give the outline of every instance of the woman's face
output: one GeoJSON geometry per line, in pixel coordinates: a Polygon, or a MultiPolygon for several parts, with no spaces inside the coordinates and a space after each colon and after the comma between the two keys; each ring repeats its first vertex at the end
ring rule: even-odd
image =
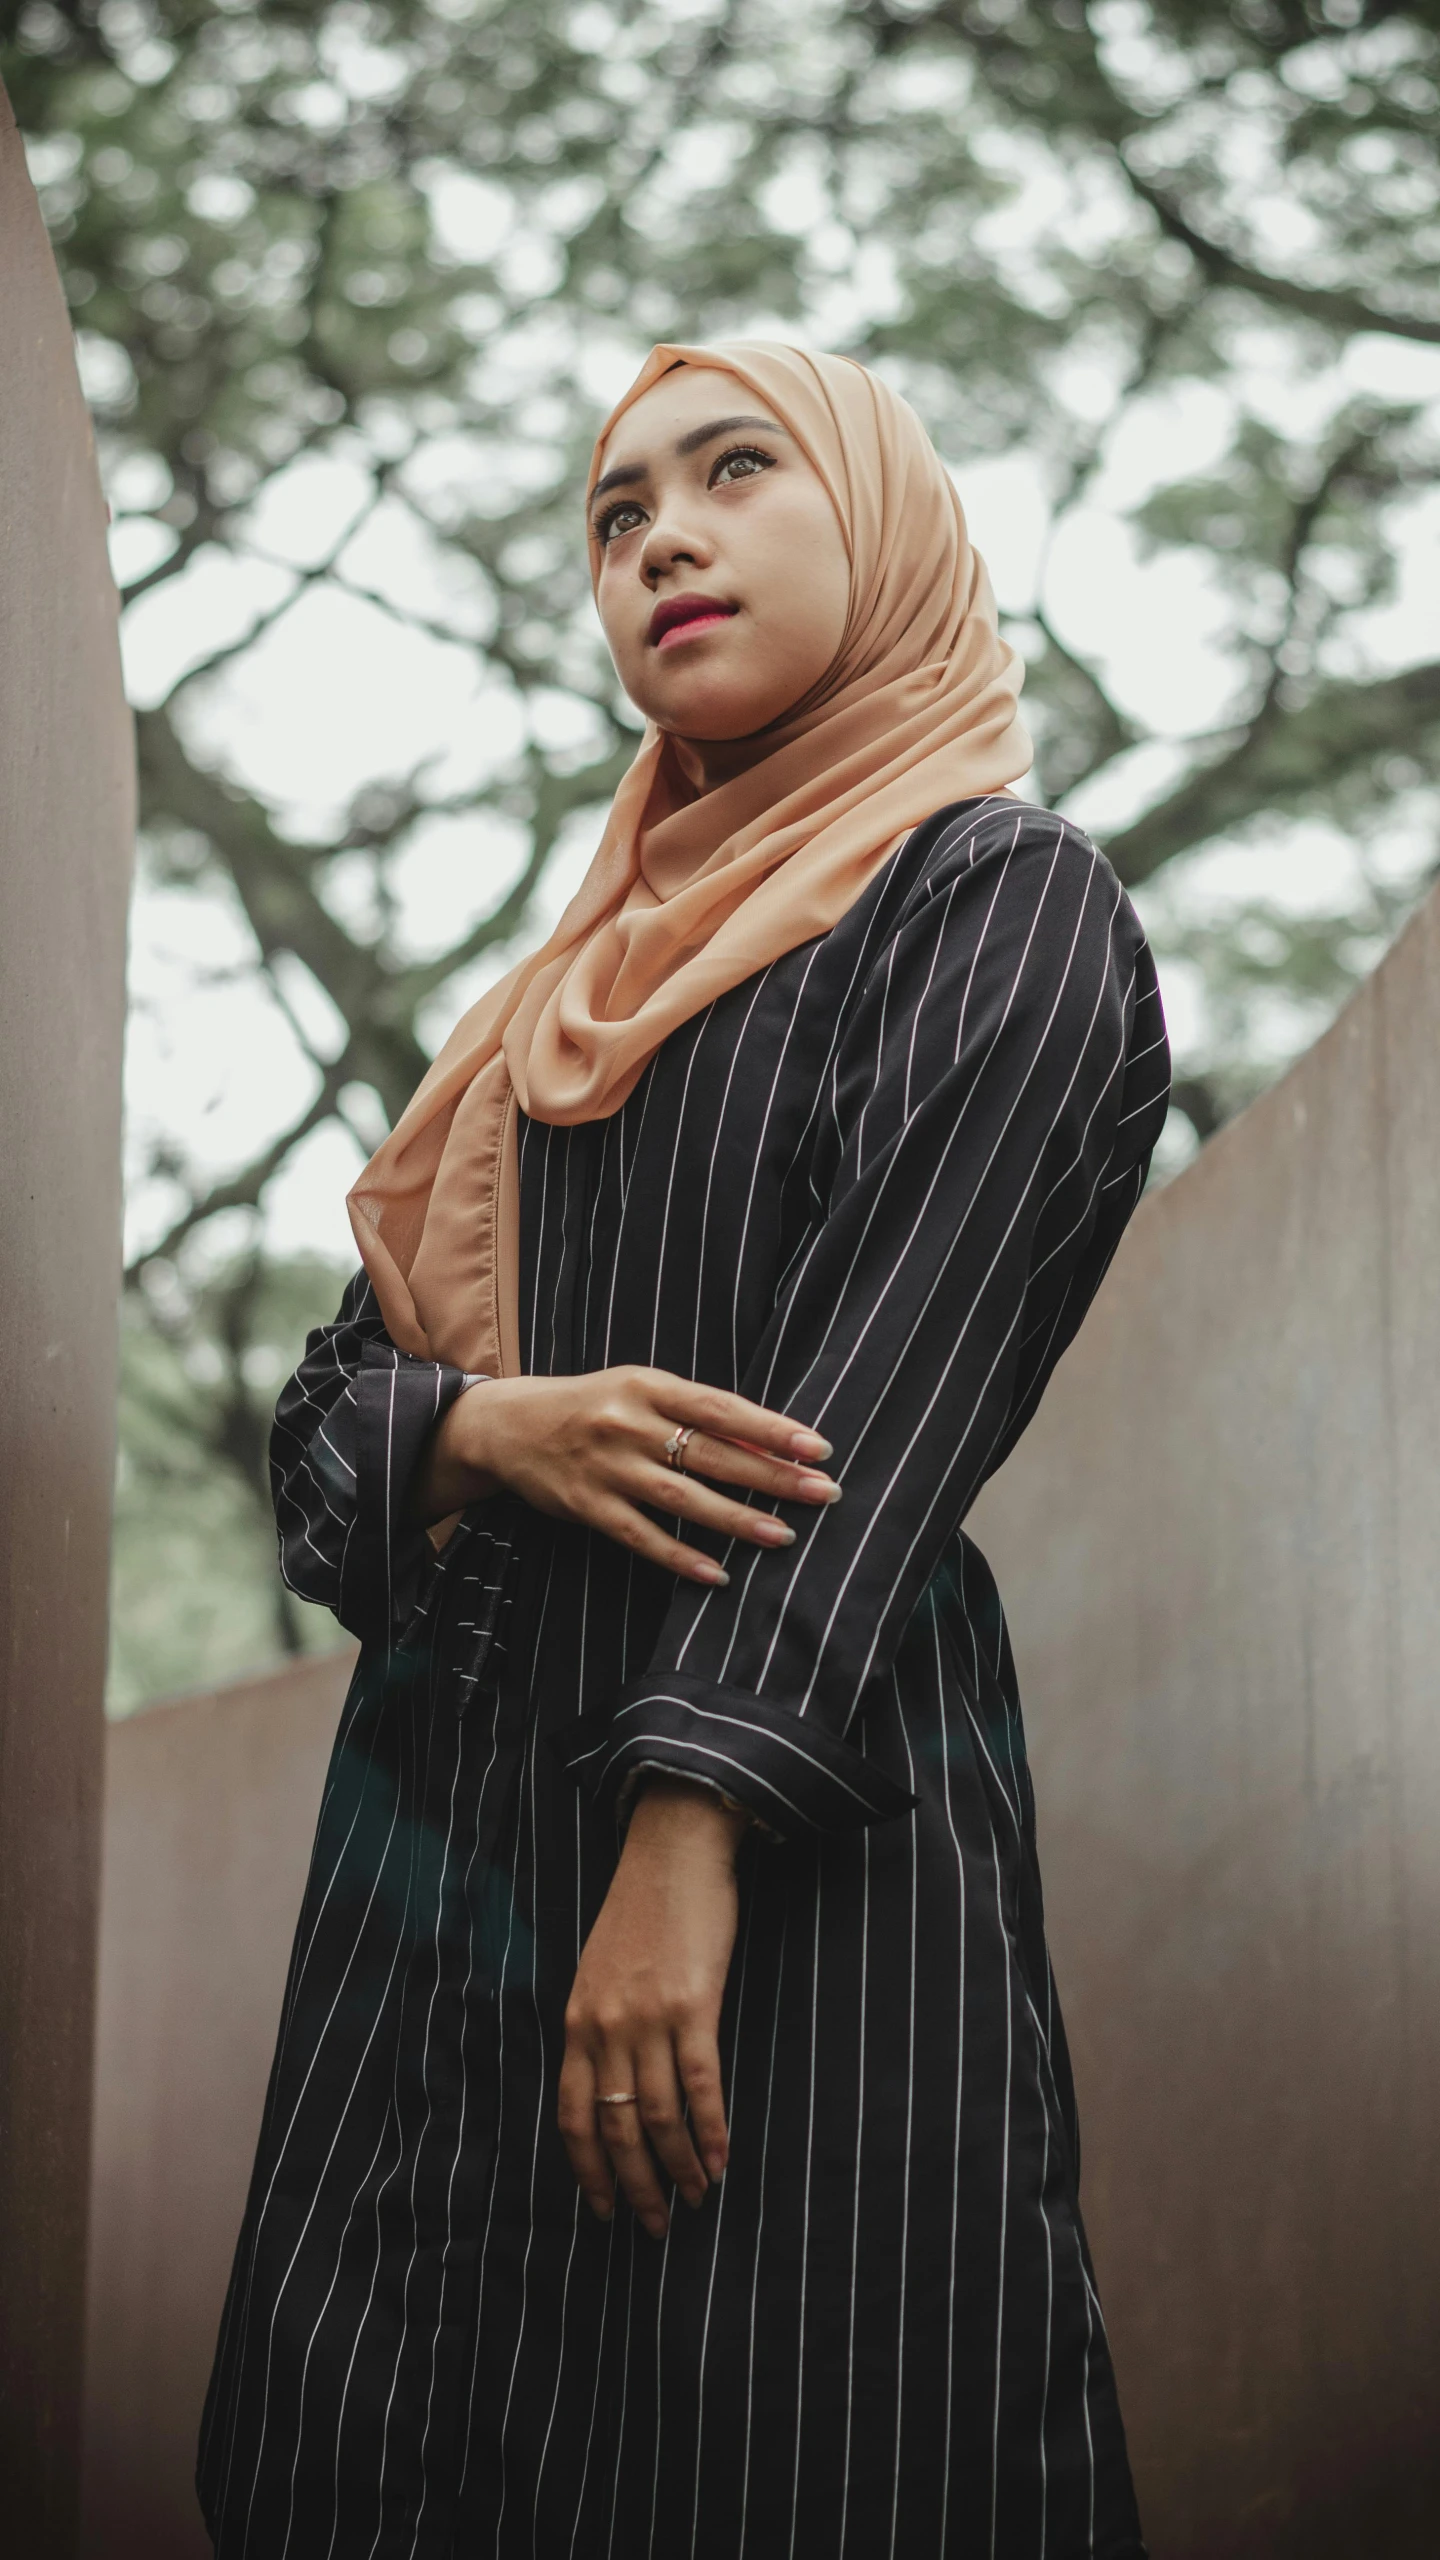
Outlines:
{"type": "MultiPolygon", "coordinates": [[[[608,441],[590,510],[591,537],[599,549],[598,607],[605,635],[626,693],[664,732],[699,743],[745,740],[776,722],[823,677],[839,650],[849,610],[849,565],[839,521],[822,483],[792,436],[737,377],[721,370],[682,367],[669,372],[623,414],[608,441]]],[[[699,757],[704,781],[721,778],[726,758],[699,757]]]]}

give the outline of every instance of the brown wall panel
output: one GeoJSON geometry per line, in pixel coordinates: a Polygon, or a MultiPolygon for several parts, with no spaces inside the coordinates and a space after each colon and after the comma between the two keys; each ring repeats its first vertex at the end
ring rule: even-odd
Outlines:
{"type": "Polygon", "coordinates": [[[62,294],[8,105],[0,90],[0,1159],[4,1183],[0,1230],[0,1860],[0,2506],[8,2548],[30,2560],[60,2560],[75,2549],[83,2284],[119,1245],[119,1125],[125,911],[132,831],[131,748],[119,677],[115,598],[106,560],[104,511],[62,294]]]}
{"type": "Polygon", "coordinates": [[[197,2432],[229,2267],[245,2196],[326,1764],[353,1656],[348,1648],[264,1678],[144,1711],[109,1728],[107,1756],[87,2386],[84,2549],[87,2560],[203,2560],[209,2549],[192,2486],[197,2432]]]}
{"type": "Polygon", "coordinates": [[[971,1520],[1006,1596],[1035,1764],[1051,1934],[1081,2088],[1087,2206],[1155,2560],[1433,2560],[1440,2529],[1440,1655],[1440,908],[1433,900],[1326,1039],[1168,1190],[1148,1200],[1034,1427],[971,1520]]]}
{"type": "MultiPolygon", "coordinates": [[[[1440,2511],[1440,2219],[1432,2196],[1440,2088],[1440,909],[1440,905],[1430,905],[1324,1043],[1170,1189],[1146,1202],[1035,1426],[973,1518],[1007,1598],[1030,1724],[1054,1945],[1076,2053],[1086,2133],[1085,2193],[1156,2560],[1432,2560],[1440,2511]]],[[[111,1736],[97,2118],[86,2551],[97,2560],[201,2560],[189,2482],[194,2433],[258,2116],[288,1944],[345,1664],[336,1660],[139,1717],[111,1736]]]]}

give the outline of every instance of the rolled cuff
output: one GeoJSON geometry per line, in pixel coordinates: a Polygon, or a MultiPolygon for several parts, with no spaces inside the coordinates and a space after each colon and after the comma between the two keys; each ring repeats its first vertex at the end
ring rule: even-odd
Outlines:
{"type": "Polygon", "coordinates": [[[434,1562],[434,1549],[410,1508],[411,1484],[431,1433],[467,1384],[466,1374],[449,1364],[426,1361],[389,1344],[366,1343],[355,1385],[356,1520],[342,1575],[341,1621],[363,1637],[383,1639],[407,1623],[434,1562]]]}
{"type": "Polygon", "coordinates": [[[851,1745],[810,1720],[740,1688],[671,1672],[628,1683],[609,1706],[583,1715],[555,1739],[565,1768],[589,1798],[617,1815],[631,1774],[646,1766],[703,1780],[727,1792],[779,1836],[804,1829],[841,1833],[895,1818],[914,1807],[917,1798],[851,1745]]]}

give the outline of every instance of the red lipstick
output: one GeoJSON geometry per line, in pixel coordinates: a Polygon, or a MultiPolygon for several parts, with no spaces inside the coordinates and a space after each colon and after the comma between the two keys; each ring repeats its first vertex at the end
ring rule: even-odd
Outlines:
{"type": "Polygon", "coordinates": [[[733,617],[739,608],[712,597],[689,593],[664,599],[655,608],[647,632],[648,643],[658,648],[676,644],[733,617]]]}

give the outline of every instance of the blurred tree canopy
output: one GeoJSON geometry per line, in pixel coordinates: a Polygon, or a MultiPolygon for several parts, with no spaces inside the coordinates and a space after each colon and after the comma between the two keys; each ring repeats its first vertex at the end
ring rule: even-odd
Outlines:
{"type": "Polygon", "coordinates": [[[302,1256],[272,1257],[251,1248],[182,1286],[168,1264],[156,1265],[146,1292],[130,1291],[124,1299],[109,1703],[122,1713],[154,1696],[249,1668],[271,1656],[325,1647],[336,1638],[330,1618],[298,1604],[278,1576],[267,1475],[269,1413],[307,1328],[334,1308],[337,1274],[324,1261],[302,1256]]]}
{"type": "MultiPolygon", "coordinates": [[[[257,1450],[277,1321],[319,1315],[330,1273],[276,1253],[267,1206],[322,1131],[364,1154],[409,1096],[439,1032],[525,935],[603,806],[635,742],[591,613],[576,495],[597,418],[652,339],[793,331],[881,365],[914,399],[959,475],[1023,453],[1040,510],[1025,590],[1003,595],[1025,658],[1039,792],[1092,825],[1141,903],[1178,1005],[1177,1160],[1305,1044],[1377,955],[1431,870],[1440,750],[1440,658],[1417,655],[1397,600],[1436,484],[1440,330],[1440,13],[1432,0],[791,0],[209,0],[0,0],[0,58],[66,280],[117,518],[117,554],[134,632],[204,631],[138,691],[145,864],[151,891],[224,914],[226,985],[242,978],[296,1061],[292,1109],[218,1166],[158,1120],[141,1133],[128,1462],[134,1488],[220,1467],[252,1530],[263,1497],[257,1450]],[[437,688],[466,673],[464,736],[388,770],[357,725],[350,770],[325,796],[267,780],[253,746],[255,668],[323,669],[344,609],[357,636],[397,628],[431,647],[437,688]],[[1058,575],[1074,528],[1103,505],[1133,558],[1171,564],[1153,656],[1179,643],[1192,599],[1225,682],[1188,723],[1147,714],[1058,575]],[[1301,898],[1247,885],[1245,857],[1307,846],[1317,825],[1345,840],[1301,898]],[[1209,430],[1198,464],[1181,428],[1201,404],[1209,430]]],[[[245,1642],[300,1641],[267,1593],[245,1642]]]]}

